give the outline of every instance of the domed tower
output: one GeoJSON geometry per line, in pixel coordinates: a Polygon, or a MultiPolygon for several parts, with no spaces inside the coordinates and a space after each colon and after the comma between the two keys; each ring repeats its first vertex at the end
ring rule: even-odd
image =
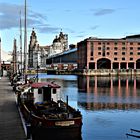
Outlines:
{"type": "Polygon", "coordinates": [[[68,49],[68,35],[67,34],[63,34],[62,30],[59,35],[59,39],[62,45],[62,47],[63,51],[69,50],[68,49]]]}
{"type": "Polygon", "coordinates": [[[33,68],[33,52],[34,50],[37,46],[37,41],[38,43],[36,33],[35,32],[33,27],[33,29],[30,37],[30,41],[28,53],[29,53],[28,58],[28,66],[29,68],[33,68]]]}
{"type": "Polygon", "coordinates": [[[49,51],[49,56],[51,56],[62,52],[62,48],[61,43],[59,39],[60,38],[56,36],[55,39],[54,39],[49,51]]]}
{"type": "Polygon", "coordinates": [[[67,34],[63,34],[62,30],[59,34],[59,36],[56,36],[54,40],[53,39],[53,43],[51,47],[50,46],[49,56],[55,55],[56,54],[61,53],[67,50],[68,50],[68,35],[67,34]]]}

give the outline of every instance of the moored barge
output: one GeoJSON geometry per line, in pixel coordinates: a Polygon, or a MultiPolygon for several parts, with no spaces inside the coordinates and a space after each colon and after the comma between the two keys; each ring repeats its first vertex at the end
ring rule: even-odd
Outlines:
{"type": "Polygon", "coordinates": [[[29,85],[20,86],[20,88],[17,97],[18,104],[25,120],[25,121],[31,125],[30,130],[32,137],[33,140],[42,140],[46,139],[50,140],[57,139],[66,139],[81,140],[81,139],[82,117],[81,112],[72,107],[68,105],[68,96],[66,103],[61,100],[57,100],[58,96],[58,92],[60,92],[60,86],[52,82],[39,82],[41,83],[36,82],[38,83],[27,84],[29,85]]]}

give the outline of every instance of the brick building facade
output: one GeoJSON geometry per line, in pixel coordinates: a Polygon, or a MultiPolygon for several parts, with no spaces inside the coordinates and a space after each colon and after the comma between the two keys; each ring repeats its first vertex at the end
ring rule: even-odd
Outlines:
{"type": "Polygon", "coordinates": [[[78,60],[78,69],[122,69],[140,69],[140,35],[135,35],[131,36],[126,36],[125,38],[115,39],[107,38],[109,39],[103,38],[98,38],[90,37],[78,43],[77,42],[78,60]]]}

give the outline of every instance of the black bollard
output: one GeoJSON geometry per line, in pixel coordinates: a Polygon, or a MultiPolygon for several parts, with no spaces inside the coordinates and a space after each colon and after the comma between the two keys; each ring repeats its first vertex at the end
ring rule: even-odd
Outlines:
{"type": "Polygon", "coordinates": [[[31,124],[27,123],[26,125],[27,135],[27,139],[30,139],[31,137],[31,124]]]}

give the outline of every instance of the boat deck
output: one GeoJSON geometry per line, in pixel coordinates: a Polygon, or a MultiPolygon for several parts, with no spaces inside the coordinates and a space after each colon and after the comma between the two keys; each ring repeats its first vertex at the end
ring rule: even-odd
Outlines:
{"type": "Polygon", "coordinates": [[[19,113],[18,112],[18,108],[16,107],[15,96],[13,90],[12,92],[12,87],[10,85],[10,81],[9,83],[8,77],[2,77],[0,80],[0,139],[3,140],[25,140],[26,138],[26,136],[23,127],[20,117],[19,113]]]}

